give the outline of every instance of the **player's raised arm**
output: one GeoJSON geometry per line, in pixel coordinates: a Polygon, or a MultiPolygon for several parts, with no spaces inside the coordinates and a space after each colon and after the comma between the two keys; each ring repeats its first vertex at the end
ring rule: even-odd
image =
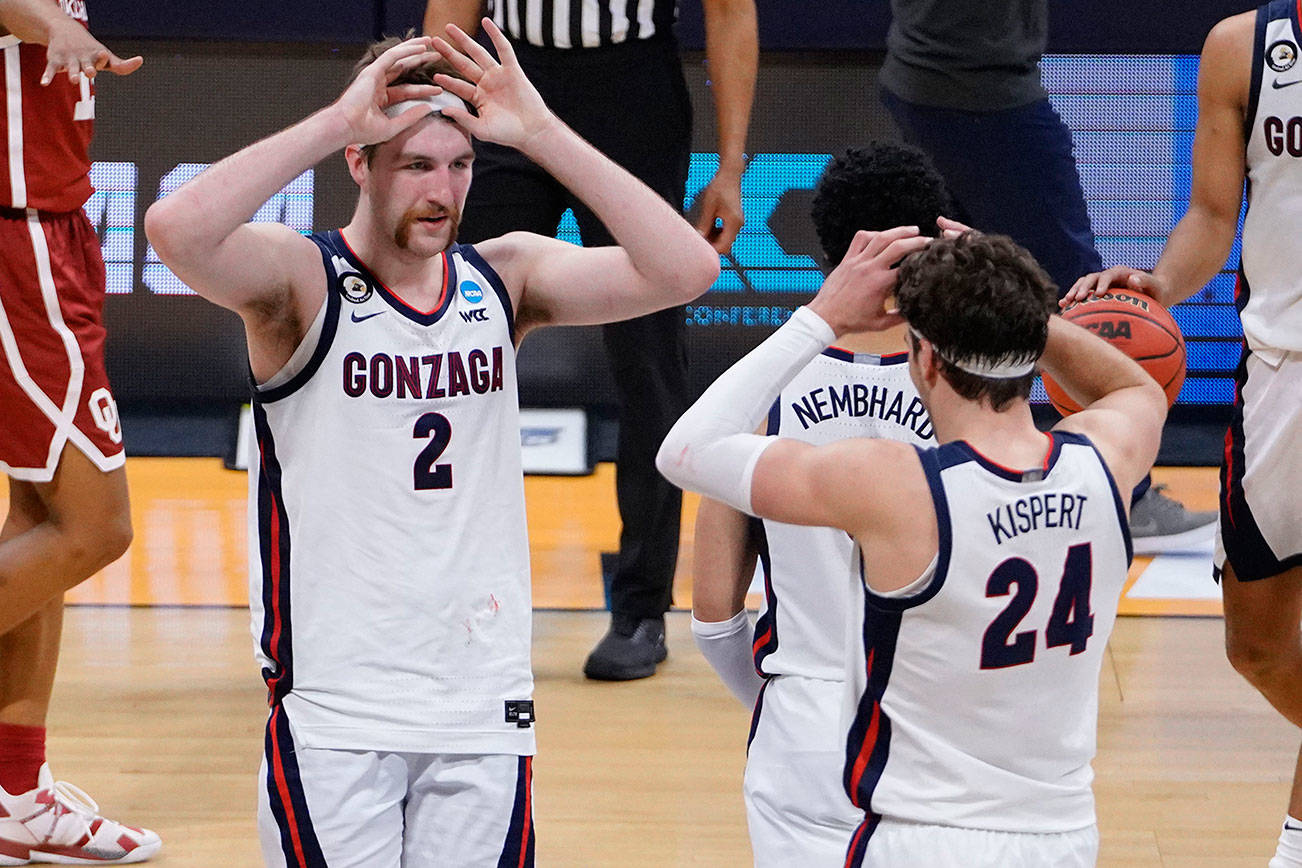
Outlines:
{"type": "Polygon", "coordinates": [[[388,85],[403,70],[435,58],[425,38],[415,38],[394,46],[361,72],[335,103],[289,128],[252,145],[223,160],[148,209],[145,230],[162,261],[199,294],[220,305],[239,311],[250,325],[281,319],[303,294],[314,296],[317,303],[304,305],[314,311],[326,291],[317,247],[304,237],[279,223],[253,224],[249,222],[259,207],[290,181],[325,157],[351,144],[369,144],[388,140],[430,113],[428,106],[416,106],[390,118],[383,109],[404,100],[429,96],[439,91],[433,85],[388,85]]]}
{"type": "Polygon", "coordinates": [[[1049,320],[1049,338],[1040,361],[1043,369],[1084,408],[1061,422],[1055,427],[1088,435],[1099,450],[1122,491],[1128,491],[1148,474],[1156,458],[1167,410],[1165,391],[1138,364],[1109,343],[1059,316],[1049,320]]]}
{"type": "Polygon", "coordinates": [[[782,327],[722,375],[680,419],[667,436],[657,456],[657,468],[674,483],[722,501],[743,511],[789,522],[853,529],[855,522],[839,513],[835,499],[810,496],[837,486],[848,476],[846,462],[863,449],[907,447],[897,443],[844,442],[818,447],[792,440],[761,437],[752,433],[784,385],[840,333],[880,330],[900,322],[898,314],[884,307],[896,279],[892,267],[907,254],[923,247],[931,240],[918,234],[916,227],[903,227],[879,233],[859,232],[846,255],[808,307],[798,308],[782,327]],[[759,500],[752,502],[752,480],[759,500]],[[762,463],[769,465],[762,473],[756,467],[762,463]],[[784,463],[792,472],[782,472],[784,463]]]}
{"type": "Polygon", "coordinates": [[[1243,194],[1245,140],[1244,121],[1248,99],[1254,31],[1255,11],[1223,19],[1208,35],[1201,57],[1198,87],[1198,118],[1193,142],[1191,199],[1187,212],[1173,230],[1152,273],[1122,265],[1080,278],[1060,301],[1064,307],[1119,285],[1152,296],[1168,308],[1196,293],[1222,269],[1230,253],[1235,238],[1243,194]]]}
{"type": "Polygon", "coordinates": [[[435,81],[476,108],[477,116],[456,108],[444,112],[477,138],[516,148],[576,194],[604,224],[620,246],[585,249],[540,236],[516,233],[479,245],[481,252],[501,273],[517,296],[517,329],[543,324],[601,323],[625,319],[689,301],[704,292],[717,276],[719,265],[716,251],[666,202],[636,178],[596,150],[550,112],[521,69],[509,42],[489,19],[481,21],[498,54],[498,60],[458,28],[448,27],[448,39],[435,39],[438,49],[468,81],[439,76],[435,81]]]}

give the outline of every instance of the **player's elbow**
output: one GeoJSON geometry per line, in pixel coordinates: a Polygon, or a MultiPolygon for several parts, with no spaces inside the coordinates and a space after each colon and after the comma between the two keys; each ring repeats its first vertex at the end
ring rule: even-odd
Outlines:
{"type": "Polygon", "coordinates": [[[174,262],[186,245],[182,239],[183,231],[179,209],[169,196],[152,204],[145,214],[144,229],[148,241],[161,261],[167,264],[174,262]]]}
{"type": "Polygon", "coordinates": [[[720,271],[719,256],[712,246],[702,238],[698,244],[693,245],[689,255],[684,257],[674,269],[673,289],[675,296],[675,304],[684,304],[698,298],[708,290],[718,278],[720,271]]]}
{"type": "Polygon", "coordinates": [[[1162,387],[1150,378],[1145,382],[1137,385],[1134,409],[1130,416],[1137,440],[1144,445],[1146,453],[1151,453],[1150,465],[1156,459],[1168,410],[1168,402],[1166,394],[1162,387]]]}
{"type": "Polygon", "coordinates": [[[655,461],[657,469],[664,477],[676,486],[685,490],[690,488],[690,468],[693,449],[690,440],[682,434],[676,424],[663,441],[657,453],[655,461]]]}

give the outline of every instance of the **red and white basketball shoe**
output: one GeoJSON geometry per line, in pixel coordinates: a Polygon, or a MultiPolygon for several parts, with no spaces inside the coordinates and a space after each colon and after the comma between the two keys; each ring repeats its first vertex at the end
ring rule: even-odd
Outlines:
{"type": "Polygon", "coordinates": [[[98,805],[82,790],[65,782],[54,782],[47,765],[40,768],[38,788],[12,796],[0,787],[0,867],[44,863],[83,865],[120,864],[141,862],[153,856],[161,846],[160,837],[154,832],[124,825],[100,816],[98,805]]]}

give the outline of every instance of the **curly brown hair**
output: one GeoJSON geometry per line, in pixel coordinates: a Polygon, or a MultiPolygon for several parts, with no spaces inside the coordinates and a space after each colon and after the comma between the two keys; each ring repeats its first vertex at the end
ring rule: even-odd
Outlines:
{"type": "MultiPolygon", "coordinates": [[[[955,361],[1003,362],[1038,359],[1047,342],[1049,317],[1056,308],[1057,288],[1030,253],[1006,236],[968,232],[954,238],[941,238],[905,259],[900,265],[896,293],[898,308],[913,330],[934,344],[941,373],[960,396],[969,400],[985,400],[996,412],[1030,395],[1034,372],[1012,379],[999,379],[973,374],[956,367],[955,361]]],[[[916,337],[910,336],[915,352],[918,346],[916,337]]]]}

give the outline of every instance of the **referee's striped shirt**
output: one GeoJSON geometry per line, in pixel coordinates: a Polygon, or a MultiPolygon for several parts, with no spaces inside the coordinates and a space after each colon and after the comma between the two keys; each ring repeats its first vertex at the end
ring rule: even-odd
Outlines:
{"type": "Polygon", "coordinates": [[[514,40],[545,48],[591,48],[669,35],[676,17],[676,0],[488,0],[488,13],[499,27],[514,40]]]}

